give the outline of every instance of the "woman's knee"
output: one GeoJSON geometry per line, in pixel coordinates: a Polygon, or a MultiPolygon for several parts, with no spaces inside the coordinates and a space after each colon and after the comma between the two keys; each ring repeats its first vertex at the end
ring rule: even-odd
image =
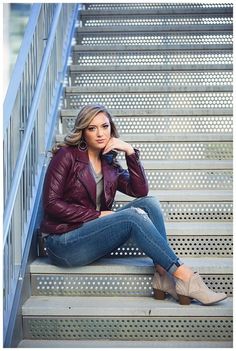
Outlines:
{"type": "Polygon", "coordinates": [[[138,221],[140,219],[145,220],[149,220],[149,217],[146,211],[145,212],[142,208],[136,207],[132,207],[126,210],[127,211],[127,215],[130,220],[131,218],[135,220],[136,221],[138,221]]]}

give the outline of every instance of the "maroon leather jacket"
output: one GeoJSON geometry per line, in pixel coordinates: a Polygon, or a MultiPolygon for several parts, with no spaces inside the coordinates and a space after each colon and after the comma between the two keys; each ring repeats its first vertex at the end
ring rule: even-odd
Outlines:
{"type": "MultiPolygon", "coordinates": [[[[43,204],[44,210],[44,217],[41,226],[41,231],[45,233],[61,234],[70,231],[79,227],[84,223],[99,217],[100,211],[96,211],[96,184],[90,168],[88,155],[86,151],[82,151],[75,147],[62,147],[53,157],[48,167],[44,184],[43,204]]],[[[124,170],[116,160],[114,153],[109,153],[102,156],[102,168],[104,184],[104,190],[101,201],[101,211],[110,210],[117,190],[130,196],[137,197],[147,196],[148,190],[148,185],[144,170],[139,160],[139,151],[135,149],[135,153],[125,157],[129,170],[124,170]]]]}

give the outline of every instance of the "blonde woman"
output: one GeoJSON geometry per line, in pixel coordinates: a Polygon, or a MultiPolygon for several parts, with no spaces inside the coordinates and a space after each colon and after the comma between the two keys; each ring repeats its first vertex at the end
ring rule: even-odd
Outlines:
{"type": "Polygon", "coordinates": [[[49,165],[45,179],[43,200],[44,216],[41,226],[41,231],[47,235],[46,242],[48,255],[53,264],[61,266],[80,266],[89,264],[110,253],[130,239],[153,260],[156,272],[153,281],[154,297],[158,299],[164,299],[167,292],[182,304],[189,304],[193,298],[206,305],[218,302],[228,297],[223,293],[216,293],[207,288],[201,277],[180,261],[168,243],[162,214],[158,201],[153,197],[148,196],[148,185],[144,170],[139,158],[139,151],[126,142],[120,139],[115,125],[109,112],[104,106],[94,104],[84,106],[78,114],[73,130],[65,138],[64,143],[55,146],[53,150],[54,155],[49,165]],[[136,198],[128,204],[115,212],[111,209],[117,190],[136,198]],[[117,151],[125,154],[127,170],[123,169],[116,159],[117,151]]]}

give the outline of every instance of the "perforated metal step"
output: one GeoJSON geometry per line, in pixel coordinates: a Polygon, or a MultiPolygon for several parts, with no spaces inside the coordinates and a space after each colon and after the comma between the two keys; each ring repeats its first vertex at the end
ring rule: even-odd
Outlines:
{"type": "Polygon", "coordinates": [[[32,297],[24,304],[23,309],[24,337],[38,339],[83,339],[144,340],[197,340],[214,341],[221,340],[228,341],[232,340],[232,300],[229,298],[218,305],[207,307],[203,307],[193,303],[189,306],[181,306],[175,302],[171,301],[157,301],[151,298],[143,297],[143,298],[85,297],[32,297]]]}
{"type": "Polygon", "coordinates": [[[233,346],[232,341],[218,341],[214,342],[210,341],[172,341],[143,341],[139,340],[135,341],[125,340],[76,340],[36,340],[24,339],[19,343],[18,348],[177,348],[205,348],[232,348],[233,346]]]}
{"type": "Polygon", "coordinates": [[[95,15],[100,15],[116,13],[129,13],[133,14],[138,13],[152,13],[150,14],[156,13],[160,14],[183,13],[197,14],[210,13],[210,14],[217,13],[232,13],[233,10],[232,3],[211,3],[207,2],[201,3],[148,3],[144,2],[140,3],[116,3],[96,3],[84,4],[84,8],[81,13],[82,15],[89,13],[95,15]]]}
{"type": "MultiPolygon", "coordinates": [[[[154,269],[152,259],[144,257],[140,250],[135,252],[137,256],[127,257],[132,250],[132,242],[128,251],[126,245],[126,251],[121,250],[117,250],[118,255],[113,254],[111,257],[101,259],[88,266],[83,267],[67,268],[53,266],[47,258],[36,259],[30,266],[32,285],[32,291],[33,295],[48,296],[52,295],[55,296],[121,296],[153,296],[152,283],[154,269]]],[[[233,291],[232,270],[232,258],[221,257],[219,258],[201,257],[183,257],[185,263],[200,273],[208,286],[215,291],[225,291],[228,296],[232,296],[233,291]]]]}
{"type": "Polygon", "coordinates": [[[70,82],[71,86],[76,86],[93,88],[112,87],[124,87],[128,88],[133,87],[156,87],[158,86],[171,88],[173,84],[176,87],[194,87],[205,86],[206,88],[212,86],[217,87],[232,86],[233,82],[233,75],[232,71],[179,71],[171,72],[173,71],[157,72],[118,72],[88,73],[90,72],[82,73],[78,71],[79,67],[75,65],[70,65],[70,82]]]}

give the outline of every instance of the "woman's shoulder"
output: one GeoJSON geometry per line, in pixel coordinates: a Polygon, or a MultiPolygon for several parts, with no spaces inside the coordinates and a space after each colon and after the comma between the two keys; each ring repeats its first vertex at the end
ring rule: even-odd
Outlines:
{"type": "Polygon", "coordinates": [[[73,146],[61,146],[53,156],[52,159],[53,160],[61,161],[65,163],[69,161],[73,161],[77,156],[77,150],[79,149],[73,146]]]}

